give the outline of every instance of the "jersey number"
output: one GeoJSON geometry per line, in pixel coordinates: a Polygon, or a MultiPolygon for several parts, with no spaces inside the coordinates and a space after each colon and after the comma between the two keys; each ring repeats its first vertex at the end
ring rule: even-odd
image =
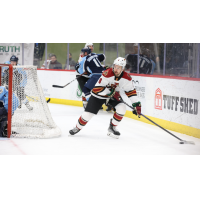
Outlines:
{"type": "Polygon", "coordinates": [[[101,83],[102,79],[101,77],[99,80],[99,85],[101,83]]]}
{"type": "Polygon", "coordinates": [[[101,67],[101,64],[98,59],[94,58],[93,60],[95,64],[97,67],[101,67]]]}

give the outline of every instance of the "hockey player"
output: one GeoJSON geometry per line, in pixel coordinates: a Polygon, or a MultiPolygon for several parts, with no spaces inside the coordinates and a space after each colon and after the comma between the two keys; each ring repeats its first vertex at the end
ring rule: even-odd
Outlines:
{"type": "MultiPolygon", "coordinates": [[[[8,92],[4,86],[0,86],[0,137],[7,137],[7,123],[8,101],[8,92]]],[[[15,110],[17,109],[19,105],[19,101],[16,95],[13,92],[12,99],[12,115],[13,115],[15,110]]]]}
{"type": "MultiPolygon", "coordinates": [[[[91,49],[91,55],[93,55],[97,53],[93,53],[94,47],[93,43],[86,43],[84,48],[88,48],[87,47],[91,49]]],[[[80,63],[83,57],[82,52],[81,52],[79,56],[78,63],[80,63]]]]}
{"type": "Polygon", "coordinates": [[[77,65],[76,68],[79,74],[81,74],[85,72],[88,75],[82,75],[85,77],[79,77],[81,78],[77,79],[81,88],[82,92],[84,93],[82,97],[83,103],[84,108],[85,108],[90,96],[90,91],[92,90],[102,73],[105,69],[101,64],[101,62],[105,60],[105,58],[106,58],[104,54],[91,54],[91,49],[87,47],[85,47],[81,50],[83,54],[83,58],[82,60],[79,64],[79,68],[77,65]],[[87,80],[86,78],[87,76],[87,80]]]}
{"type": "MultiPolygon", "coordinates": [[[[80,77],[79,76],[85,72],[84,69],[84,64],[87,54],[88,56],[91,52],[91,49],[87,48],[83,48],[81,51],[82,59],[79,63],[77,63],[75,67],[76,71],[77,71],[76,76],[78,78],[77,80],[81,89],[82,92],[83,90],[83,88],[85,84],[89,79],[89,77],[90,79],[89,74],[85,74],[80,77]]],[[[85,108],[87,103],[84,93],[82,93],[82,97],[83,107],[85,108]]]]}
{"type": "Polygon", "coordinates": [[[90,74],[90,78],[91,77],[84,86],[82,91],[85,95],[86,100],[88,101],[91,95],[91,91],[94,87],[96,83],[102,74],[103,71],[105,71],[105,69],[101,64],[106,58],[104,54],[94,54],[92,55],[90,54],[86,56],[83,66],[84,70],[87,74],[90,74]]]}
{"type": "Polygon", "coordinates": [[[122,119],[126,111],[126,106],[120,100],[120,96],[118,92],[120,88],[123,89],[131,101],[134,108],[133,114],[137,115],[141,115],[141,106],[140,102],[137,102],[137,94],[132,82],[132,79],[129,74],[124,71],[126,64],[126,58],[118,57],[113,64],[113,68],[108,69],[104,71],[102,75],[99,79],[92,91],[92,94],[90,98],[87,106],[84,113],[80,117],[77,123],[75,128],[69,131],[70,134],[73,135],[79,132],[95,114],[97,114],[102,105],[105,103],[111,104],[116,110],[113,116],[113,119],[110,120],[110,124],[108,130],[108,136],[118,139],[120,134],[116,128],[122,119]]]}
{"type": "Polygon", "coordinates": [[[93,43],[86,43],[85,46],[86,47],[90,48],[91,50],[92,55],[97,53],[93,53],[94,47],[93,43]]]}
{"type": "MultiPolygon", "coordinates": [[[[13,71],[13,89],[16,93],[20,101],[19,109],[20,108],[22,107],[22,103],[24,103],[29,110],[33,110],[33,107],[31,107],[25,93],[25,88],[27,84],[27,75],[26,71],[21,68],[18,68],[13,71]]],[[[3,84],[9,85],[8,84],[9,69],[7,69],[4,67],[2,75],[3,75],[3,84]]],[[[8,61],[4,64],[10,64],[14,66],[19,66],[18,61],[18,56],[17,58],[14,54],[10,59],[10,61],[8,61]]]]}

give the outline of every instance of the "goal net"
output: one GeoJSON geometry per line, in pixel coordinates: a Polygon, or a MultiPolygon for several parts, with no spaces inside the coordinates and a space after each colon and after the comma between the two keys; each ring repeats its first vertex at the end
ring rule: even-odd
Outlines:
{"type": "Polygon", "coordinates": [[[14,66],[10,65],[0,64],[1,80],[0,79],[1,86],[4,86],[8,91],[8,137],[33,138],[48,138],[57,137],[61,135],[61,131],[54,122],[51,115],[39,81],[37,75],[37,66],[14,66]]]}

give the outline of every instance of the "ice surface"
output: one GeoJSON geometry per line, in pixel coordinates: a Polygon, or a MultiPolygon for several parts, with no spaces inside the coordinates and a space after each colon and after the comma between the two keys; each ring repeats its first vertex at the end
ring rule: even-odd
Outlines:
{"type": "Polygon", "coordinates": [[[69,136],[69,130],[75,127],[78,119],[83,112],[83,108],[79,107],[55,104],[48,104],[53,118],[55,122],[60,128],[62,131],[62,137],[50,139],[25,139],[13,138],[9,139],[5,138],[0,138],[0,154],[5,155],[11,154],[12,155],[18,154],[39,155],[135,155],[177,155],[181,154],[185,155],[189,154],[193,155],[196,154],[200,155],[200,139],[179,133],[171,131],[174,134],[184,140],[190,141],[194,141],[196,145],[184,144],[179,144],[179,140],[170,135],[159,128],[155,126],[124,117],[118,128],[121,134],[120,138],[118,140],[107,136],[107,131],[109,124],[109,122],[113,115],[113,113],[108,113],[105,111],[99,111],[98,115],[94,116],[82,130],[77,135],[69,136]]]}

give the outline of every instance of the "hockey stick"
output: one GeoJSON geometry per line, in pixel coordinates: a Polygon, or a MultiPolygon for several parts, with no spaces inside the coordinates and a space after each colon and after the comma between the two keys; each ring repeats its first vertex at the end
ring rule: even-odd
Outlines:
{"type": "MultiPolygon", "coordinates": [[[[27,97],[37,102],[40,102],[36,99],[34,99],[34,98],[27,95],[26,94],[27,97]]],[[[49,103],[51,99],[50,98],[45,102],[49,103]]]]}
{"type": "MultiPolygon", "coordinates": [[[[178,143],[183,144],[196,144],[192,141],[186,141],[181,139],[170,132],[156,123],[141,113],[141,117],[142,116],[157,126],[160,127],[160,128],[168,133],[179,140],[181,141],[178,143]]],[[[122,98],[121,99],[122,104],[123,103],[132,109],[134,110],[136,109],[130,106],[125,102],[124,102],[122,98]]]]}
{"type": "Polygon", "coordinates": [[[56,85],[52,85],[52,87],[60,88],[64,88],[74,81],[79,78],[83,75],[87,73],[85,72],[82,74],[81,75],[70,82],[63,86],[56,85]]]}

